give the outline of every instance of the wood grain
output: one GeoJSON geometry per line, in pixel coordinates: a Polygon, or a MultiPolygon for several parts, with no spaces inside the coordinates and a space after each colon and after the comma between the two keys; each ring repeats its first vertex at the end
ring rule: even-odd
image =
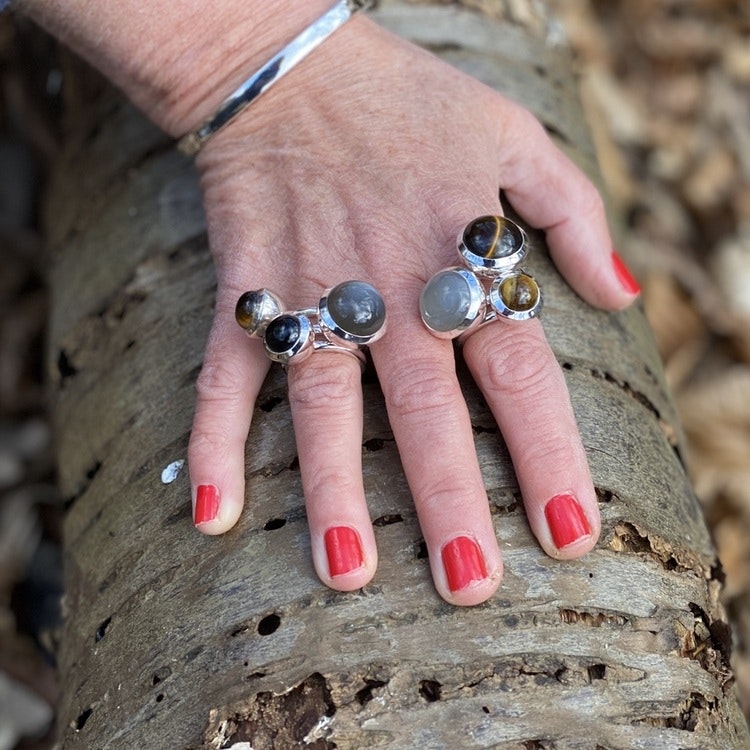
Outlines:
{"type": "MultiPolygon", "coordinates": [[[[127,105],[107,90],[80,119],[60,166],[46,210],[51,229],[53,306],[49,347],[61,484],[69,503],[65,547],[67,616],[61,665],[64,698],[60,710],[62,748],[72,748],[472,748],[697,748],[746,748],[747,728],[736,704],[728,662],[729,631],[718,603],[720,572],[704,522],[681,463],[682,437],[650,332],[639,309],[612,315],[590,310],[557,275],[538,235],[531,265],[546,293],[542,322],[566,375],[601,502],[604,535],[597,549],[581,561],[561,563],[545,557],[528,530],[504,444],[472,382],[462,373],[484,476],[507,569],[503,585],[491,602],[466,610],[441,602],[432,586],[416,519],[376,381],[366,373],[365,483],[382,565],[372,585],[350,595],[324,589],[313,572],[284,377],[274,370],[259,401],[247,447],[248,507],[236,528],[222,538],[202,537],[191,527],[187,471],[170,484],[161,483],[161,470],[185,455],[193,408],[193,387],[210,321],[215,287],[194,169],[127,105]]],[[[593,151],[582,119],[567,55],[537,3],[480,3],[498,22],[466,6],[381,3],[375,17],[519,100],[548,124],[561,146],[597,180],[593,151]]]]}

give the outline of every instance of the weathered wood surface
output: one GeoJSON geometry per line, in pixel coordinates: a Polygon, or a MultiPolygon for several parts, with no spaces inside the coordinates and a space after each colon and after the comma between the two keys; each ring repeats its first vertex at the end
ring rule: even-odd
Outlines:
{"type": "MultiPolygon", "coordinates": [[[[728,662],[729,632],[718,603],[720,569],[680,459],[681,435],[650,334],[640,309],[612,316],[589,309],[559,279],[539,242],[531,263],[545,290],[544,326],[566,375],[601,501],[604,534],[597,549],[580,562],[559,563],[544,556],[528,530],[505,448],[473,384],[464,376],[483,471],[506,564],[504,584],[490,603],[467,610],[442,603],[432,586],[414,513],[376,382],[367,379],[364,460],[366,489],[382,560],[373,584],[354,594],[335,593],[320,585],[312,568],[293,434],[280,371],[270,377],[256,411],[247,451],[248,506],[236,529],[220,539],[203,537],[191,525],[187,473],[164,485],[161,470],[185,455],[192,414],[195,382],[210,321],[214,285],[195,172],[159,133],[108,91],[75,113],[73,131],[48,202],[53,303],[49,342],[61,485],[70,502],[66,525],[66,623],[61,665],[64,697],[60,709],[62,748],[365,748],[628,748],[729,750],[748,747],[747,727],[734,699],[728,662]]],[[[597,173],[567,60],[542,16],[530,11],[525,23],[496,23],[463,8],[411,6],[391,1],[378,10],[380,20],[525,103],[549,126],[562,146],[592,175],[597,173]]]]}

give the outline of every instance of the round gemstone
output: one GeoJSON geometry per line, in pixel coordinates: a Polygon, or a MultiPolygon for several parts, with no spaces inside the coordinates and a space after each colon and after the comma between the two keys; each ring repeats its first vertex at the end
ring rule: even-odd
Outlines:
{"type": "Polygon", "coordinates": [[[264,296],[262,290],[245,292],[238,300],[235,310],[235,316],[238,324],[244,329],[251,332],[255,330],[261,322],[264,296]]]}
{"type": "Polygon", "coordinates": [[[349,334],[359,337],[368,337],[377,333],[382,327],[385,321],[385,304],[377,290],[370,284],[360,281],[347,281],[336,286],[327,294],[327,304],[330,317],[337,327],[349,334]]]}
{"type": "Polygon", "coordinates": [[[459,328],[466,320],[472,302],[471,289],[468,282],[461,273],[451,270],[447,270],[437,273],[425,286],[420,297],[420,311],[424,321],[431,330],[442,332],[449,332],[459,328]]]}
{"type": "Polygon", "coordinates": [[[478,256],[489,259],[504,258],[512,255],[520,250],[523,244],[523,236],[519,227],[505,217],[497,216],[484,216],[473,221],[464,229],[463,242],[468,250],[478,256]]]}
{"type": "Polygon", "coordinates": [[[535,307],[539,301],[539,288],[534,279],[526,274],[518,274],[509,277],[503,280],[500,285],[500,296],[502,300],[508,308],[514,311],[521,312],[529,311],[535,307]]]}
{"type": "Polygon", "coordinates": [[[300,321],[297,316],[291,315],[282,315],[273,319],[268,325],[265,332],[265,343],[269,351],[278,354],[282,354],[293,348],[299,340],[301,335],[301,326],[300,321]]]}
{"type": "Polygon", "coordinates": [[[269,321],[274,317],[282,312],[280,301],[273,293],[266,289],[260,289],[246,292],[239,298],[235,308],[235,317],[238,323],[248,334],[262,336],[269,321]]]}

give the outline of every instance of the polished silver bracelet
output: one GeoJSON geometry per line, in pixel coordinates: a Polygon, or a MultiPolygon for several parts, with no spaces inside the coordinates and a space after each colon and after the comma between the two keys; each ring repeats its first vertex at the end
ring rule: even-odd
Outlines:
{"type": "Polygon", "coordinates": [[[316,20],[242,84],[227,98],[223,101],[215,113],[195,130],[178,139],[177,146],[180,151],[190,156],[195,155],[208,140],[229,123],[255,100],[339,28],[357,12],[366,8],[371,4],[371,0],[341,0],[316,20]]]}

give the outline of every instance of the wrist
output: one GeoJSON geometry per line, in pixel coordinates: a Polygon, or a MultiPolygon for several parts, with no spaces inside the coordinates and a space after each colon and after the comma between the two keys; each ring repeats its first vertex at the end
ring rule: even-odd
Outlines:
{"type": "Polygon", "coordinates": [[[223,100],[218,108],[196,128],[185,134],[177,144],[180,151],[188,155],[196,155],[205,143],[214,137],[218,132],[234,122],[240,114],[290,72],[344,25],[363,7],[369,4],[370,0],[336,0],[338,1],[298,34],[287,44],[251,74],[223,100]]]}
{"type": "Polygon", "coordinates": [[[333,4],[333,0],[291,0],[267,2],[240,4],[240,12],[227,14],[223,8],[221,15],[213,20],[211,32],[191,33],[187,39],[178,39],[166,53],[162,64],[152,67],[144,93],[144,101],[141,105],[153,120],[173,136],[181,136],[203,123],[237,87],[333,4]],[[257,10],[251,10],[248,5],[254,5],[257,10]]]}
{"type": "Polygon", "coordinates": [[[158,125],[173,136],[181,135],[207,118],[234,88],[333,4],[334,0],[228,0],[209,6],[202,0],[154,0],[145,4],[140,0],[120,0],[116,3],[93,3],[88,0],[20,0],[19,7],[99,69],[119,87],[158,125]]]}

